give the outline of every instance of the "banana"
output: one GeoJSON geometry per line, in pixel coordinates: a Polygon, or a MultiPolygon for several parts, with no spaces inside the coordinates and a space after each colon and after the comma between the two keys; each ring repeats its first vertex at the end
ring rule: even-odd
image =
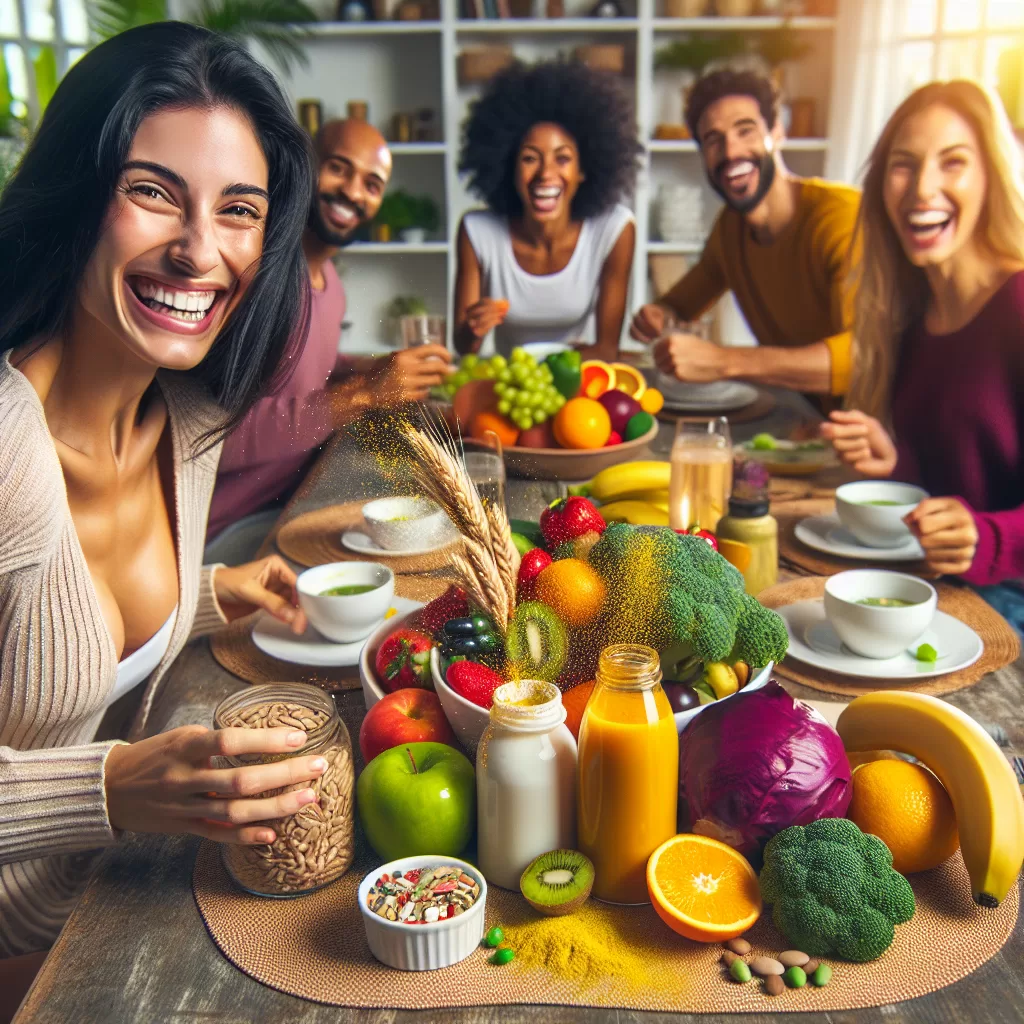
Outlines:
{"type": "Polygon", "coordinates": [[[956,815],[962,851],[976,904],[990,908],[999,905],[1014,884],[1024,862],[1024,800],[1010,764],[988,734],[964,712],[934,697],[908,691],[879,691],[856,698],[842,711],[836,727],[848,752],[884,749],[898,750],[914,756],[934,772],[949,793],[956,815]]]}
{"type": "Polygon", "coordinates": [[[622,463],[608,468],[597,474],[589,483],[578,489],[572,489],[573,493],[582,493],[602,503],[606,504],[640,492],[657,491],[668,491],[670,479],[670,466],[669,462],[639,461],[622,463]]]}
{"type": "Polygon", "coordinates": [[[622,495],[614,500],[619,501],[641,501],[652,505],[667,513],[669,510],[669,495],[667,489],[660,489],[658,490],[642,490],[622,495]]]}
{"type": "Polygon", "coordinates": [[[669,517],[667,512],[648,502],[629,500],[620,500],[601,506],[598,510],[606,523],[617,522],[624,522],[634,525],[669,526],[669,517]]]}

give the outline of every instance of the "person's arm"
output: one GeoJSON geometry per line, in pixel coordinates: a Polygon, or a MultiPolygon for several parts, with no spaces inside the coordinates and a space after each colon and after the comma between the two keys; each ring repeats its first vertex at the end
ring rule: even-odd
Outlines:
{"type": "Polygon", "coordinates": [[[677,318],[683,321],[695,321],[712,307],[728,289],[728,285],[722,261],[721,236],[721,223],[720,218],[715,224],[708,238],[700,259],[658,302],[672,311],[677,318]]]}
{"type": "Polygon", "coordinates": [[[504,320],[509,306],[498,297],[482,297],[482,274],[479,260],[471,242],[463,219],[458,235],[456,280],[454,302],[454,325],[453,338],[456,352],[461,355],[478,352],[487,333],[504,320]]]}
{"type": "Polygon", "coordinates": [[[634,222],[630,220],[623,229],[607,258],[602,269],[595,312],[597,336],[595,344],[582,348],[581,352],[587,356],[609,362],[615,361],[618,357],[634,251],[636,231],[634,222]]]}
{"type": "Polygon", "coordinates": [[[761,346],[750,348],[722,347],[722,378],[747,380],[808,393],[833,394],[833,363],[832,348],[830,339],[796,347],[761,346]]]}

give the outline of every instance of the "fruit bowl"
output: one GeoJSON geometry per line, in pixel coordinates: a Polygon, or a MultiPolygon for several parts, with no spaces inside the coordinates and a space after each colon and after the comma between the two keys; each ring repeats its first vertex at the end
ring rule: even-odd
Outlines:
{"type": "MultiPolygon", "coordinates": [[[[738,693],[743,693],[764,687],[768,681],[774,664],[770,662],[766,667],[758,671],[738,693]]],[[[674,713],[677,731],[680,735],[689,723],[710,704],[703,704],[686,711],[674,713]]],[[[729,700],[734,694],[713,702],[718,703],[729,700]]]]}
{"type": "Polygon", "coordinates": [[[384,639],[397,629],[411,624],[410,620],[417,615],[423,605],[419,602],[417,607],[404,614],[396,615],[384,620],[381,624],[369,637],[364,645],[359,658],[359,675],[366,709],[368,710],[384,697],[386,692],[376,679],[374,664],[377,652],[384,639]]]}
{"type": "Polygon", "coordinates": [[[430,663],[434,687],[446,716],[460,743],[466,750],[472,760],[475,756],[476,748],[489,723],[490,711],[465,699],[449,687],[442,672],[439,647],[432,650],[430,663]]]}

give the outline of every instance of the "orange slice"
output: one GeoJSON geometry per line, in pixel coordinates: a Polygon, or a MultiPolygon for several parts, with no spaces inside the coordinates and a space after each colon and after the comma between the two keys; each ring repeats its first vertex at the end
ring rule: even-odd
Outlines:
{"type": "Polygon", "coordinates": [[[748,544],[734,540],[717,537],[719,553],[741,573],[745,572],[751,563],[752,551],[748,544]]]}
{"type": "Polygon", "coordinates": [[[743,934],[756,922],[763,910],[757,876],[747,859],[731,847],[715,839],[695,834],[680,834],[664,843],[650,856],[647,867],[647,885],[654,909],[665,923],[679,934],[699,942],[723,942],[743,934]]]}
{"type": "Polygon", "coordinates": [[[633,366],[623,363],[615,363],[611,365],[614,376],[613,387],[629,395],[639,402],[647,387],[646,381],[642,374],[633,366]]]}
{"type": "Polygon", "coordinates": [[[581,363],[581,395],[595,400],[608,391],[615,387],[616,375],[614,369],[605,362],[598,360],[591,360],[581,363]]]}

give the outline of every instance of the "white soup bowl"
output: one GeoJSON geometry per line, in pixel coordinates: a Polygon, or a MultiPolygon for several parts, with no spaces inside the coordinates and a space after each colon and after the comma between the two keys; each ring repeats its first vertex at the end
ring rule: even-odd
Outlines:
{"type": "Polygon", "coordinates": [[[365,639],[384,618],[391,605],[394,594],[394,575],[391,569],[378,563],[352,561],[329,563],[306,570],[298,576],[297,585],[299,603],[314,628],[328,639],[340,643],[352,643],[365,639]],[[373,590],[354,595],[330,596],[324,594],[324,590],[347,585],[373,585],[373,590]]]}
{"type": "Polygon", "coordinates": [[[840,486],[835,492],[836,511],[841,524],[864,546],[879,548],[896,548],[907,542],[912,533],[902,519],[929,495],[925,490],[914,485],[889,481],[859,481],[840,486]],[[874,504],[877,502],[885,502],[893,504],[874,504]]]}

